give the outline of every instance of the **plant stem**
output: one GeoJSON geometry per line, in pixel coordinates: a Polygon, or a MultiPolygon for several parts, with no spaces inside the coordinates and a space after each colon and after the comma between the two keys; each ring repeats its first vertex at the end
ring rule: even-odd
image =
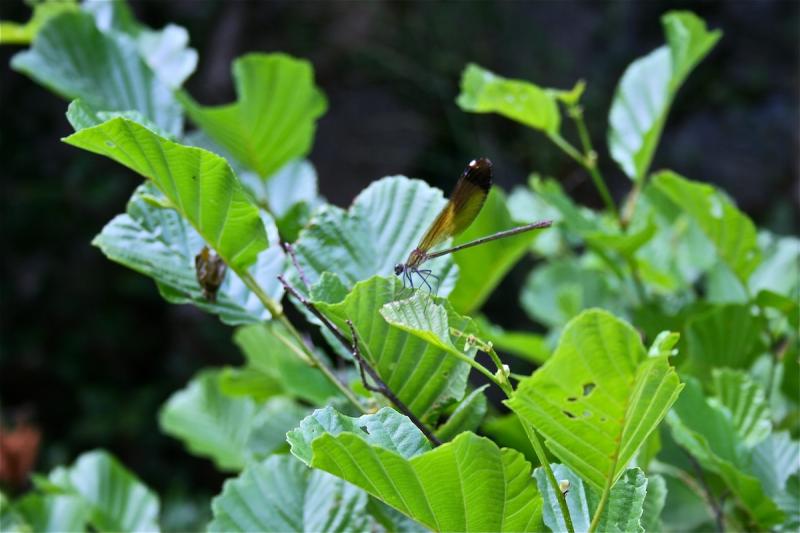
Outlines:
{"type": "Polygon", "coordinates": [[[592,145],[590,136],[583,118],[583,108],[579,105],[574,105],[569,107],[569,115],[575,122],[584,152],[584,166],[590,174],[595,185],[608,210],[612,213],[617,220],[621,220],[617,208],[600,171],[597,166],[597,154],[592,145]]]}
{"type": "MultiPolygon", "coordinates": [[[[284,314],[281,306],[266,294],[252,275],[246,271],[235,271],[245,284],[257,297],[274,318],[280,321],[285,328],[292,334],[305,355],[305,361],[320,369],[327,379],[337,387],[348,400],[362,412],[367,411],[352,391],[318,355],[308,348],[297,330],[284,314]]],[[[287,339],[278,338],[297,355],[296,347],[292,346],[287,339]]]]}
{"type": "Polygon", "coordinates": [[[567,528],[568,533],[574,533],[574,528],[566,501],[565,497],[556,479],[543,447],[534,428],[526,421],[522,417],[518,417],[522,424],[538,458],[549,482],[556,495],[559,506],[567,528]]]}

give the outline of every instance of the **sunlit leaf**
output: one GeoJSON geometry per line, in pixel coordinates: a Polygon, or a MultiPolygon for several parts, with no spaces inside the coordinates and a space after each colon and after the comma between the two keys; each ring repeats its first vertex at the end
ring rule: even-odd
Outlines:
{"type": "Polygon", "coordinates": [[[208,526],[209,532],[298,531],[326,532],[331,531],[364,531],[366,519],[367,494],[346,482],[322,471],[309,469],[290,455],[275,455],[261,463],[248,465],[238,477],[225,483],[222,493],[212,500],[213,521],[208,526]]]}
{"type": "MultiPolygon", "coordinates": [[[[418,291],[410,304],[413,308],[407,308],[402,299],[410,296],[412,291],[402,288],[397,278],[374,278],[358,283],[345,299],[337,303],[316,302],[317,307],[334,322],[349,339],[350,333],[344,320],[352,319],[359,339],[361,353],[398,397],[418,416],[426,420],[435,418],[447,404],[462,398],[466,389],[469,366],[456,358],[455,353],[461,351],[450,338],[449,327],[464,331],[473,327],[470,320],[455,313],[445,300],[432,301],[425,291],[418,291]],[[386,303],[398,307],[390,312],[384,307],[386,303]],[[401,312],[411,320],[416,319],[414,323],[400,318],[401,312]]],[[[469,348],[465,356],[474,357],[475,348],[469,348]]]]}
{"type": "MultiPolygon", "coordinates": [[[[49,482],[61,492],[79,498],[88,509],[88,520],[95,530],[135,532],[142,531],[158,531],[159,502],[157,496],[107,452],[99,450],[86,453],[80,456],[71,467],[58,467],[49,475],[49,482]]],[[[73,518],[76,511],[70,502],[69,509],[64,509],[73,518]]],[[[65,525],[59,524],[60,530],[66,529],[65,525]]]]}
{"type": "MultiPolygon", "coordinates": [[[[537,229],[515,236],[493,241],[455,253],[454,258],[459,268],[459,277],[455,287],[448,297],[457,311],[467,314],[479,309],[506,274],[522,257],[539,232],[537,229]]],[[[508,211],[504,193],[497,187],[493,186],[478,216],[468,228],[454,240],[454,245],[461,244],[517,226],[508,211]]]]}
{"type": "MultiPolygon", "coordinates": [[[[375,275],[388,276],[393,275],[395,265],[406,261],[409,254],[418,244],[428,227],[446,203],[441,192],[418,180],[411,180],[399,175],[374,182],[357,196],[347,212],[329,204],[319,210],[306,228],[302,231],[295,245],[298,261],[310,283],[314,284],[324,271],[336,273],[350,288],[358,281],[367,279],[375,275]]],[[[451,255],[425,263],[425,268],[430,268],[440,279],[437,283],[437,295],[446,296],[452,289],[457,273],[451,255]]],[[[416,275],[413,282],[418,285],[420,280],[416,275]]]]}
{"type": "Polygon", "coordinates": [[[652,185],[668,197],[676,207],[688,214],[696,225],[700,228],[713,245],[720,259],[726,263],[745,285],[749,277],[760,262],[761,255],[757,244],[755,226],[745,214],[736,208],[726,196],[709,184],[690,181],[670,171],[663,171],[654,176],[652,185]]]}
{"type": "MultiPolygon", "coordinates": [[[[128,204],[126,213],[113,218],[92,241],[110,259],[154,279],[158,284],[161,294],[170,302],[179,304],[190,303],[208,312],[219,315],[223,322],[234,325],[259,322],[271,318],[269,313],[258,298],[241,280],[236,272],[228,270],[213,302],[207,299],[197,281],[195,257],[205,245],[205,241],[176,210],[153,205],[153,199],[162,195],[150,184],[144,184],[135,191],[128,204]]],[[[278,301],[283,293],[283,288],[275,277],[285,269],[284,253],[277,244],[277,232],[273,223],[266,214],[262,214],[262,222],[274,245],[260,252],[255,264],[249,267],[248,271],[268,296],[278,301]]]]}
{"type": "Polygon", "coordinates": [[[654,340],[648,351],[648,355],[656,357],[661,356],[673,356],[679,352],[675,347],[680,339],[680,334],[676,332],[666,331],[661,331],[654,340]]]}
{"type": "Polygon", "coordinates": [[[743,443],[737,433],[729,414],[707,402],[703,396],[700,384],[692,378],[687,378],[687,386],[674,408],[667,418],[675,441],[693,455],[704,468],[719,475],[741,505],[758,525],[764,528],[780,523],[784,517],[783,513],[767,495],[760,481],[751,472],[747,453],[743,443]]]}
{"type": "Polygon", "coordinates": [[[225,395],[220,388],[220,371],[205,371],[197,375],[186,388],[173,394],[162,408],[159,419],[162,432],[181,440],[193,454],[212,459],[221,470],[236,471],[244,467],[248,460],[264,458],[284,444],[284,433],[293,427],[308,411],[283,397],[274,397],[262,405],[249,397],[225,395]]]}
{"type": "MultiPolygon", "coordinates": [[[[432,450],[419,449],[411,455],[403,455],[380,444],[381,437],[372,437],[373,431],[358,429],[354,432],[347,430],[334,434],[322,431],[306,435],[302,445],[304,457],[311,450],[310,464],[344,479],[362,488],[377,498],[431,529],[438,531],[522,531],[541,530],[541,500],[531,475],[531,467],[517,451],[498,448],[491,440],[466,432],[461,434],[452,441],[432,450]]],[[[403,434],[418,440],[422,433],[405,418],[404,423],[394,428],[393,441],[403,434]]],[[[368,416],[353,420],[350,426],[363,426],[370,420],[368,416]]],[[[292,442],[294,454],[296,442],[292,442]]]]}
{"type": "Polygon", "coordinates": [[[133,121],[119,117],[94,127],[83,129],[64,139],[66,143],[109,157],[151,180],[167,198],[171,206],[179,212],[233,269],[244,269],[256,261],[258,254],[267,247],[267,237],[258,209],[244,190],[228,164],[221,157],[201,149],[183,145],[167,140],[133,121]]]}
{"type": "Polygon", "coordinates": [[[137,111],[157,124],[160,128],[173,134],[181,133],[182,125],[182,110],[173,96],[171,88],[157,77],[140,55],[136,43],[128,36],[103,34],[96,26],[91,14],[79,12],[68,12],[50,19],[39,32],[31,49],[18,53],[12,60],[12,68],[26,74],[51,90],[70,100],[80,98],[97,111],[137,111]]]}
{"type": "Polygon", "coordinates": [[[475,64],[468,64],[463,73],[461,81],[461,91],[456,102],[463,111],[479,113],[497,113],[533,128],[551,132],[559,131],[560,116],[555,96],[551,93],[530,82],[504,78],[493,73],[475,64]]]}
{"type": "Polygon", "coordinates": [[[488,383],[474,390],[463,399],[449,416],[446,422],[437,428],[435,433],[438,439],[444,442],[452,439],[457,435],[465,431],[470,431],[475,432],[478,428],[486,413],[487,407],[487,401],[483,391],[488,387],[488,383]]]}
{"type": "Polygon", "coordinates": [[[665,415],[681,391],[682,385],[666,356],[648,357],[638,333],[628,324],[601,310],[590,310],[579,315],[566,326],[554,355],[530,377],[522,381],[507,404],[542,434],[549,449],[598,492],[617,481],[632,457],[665,415]]]}
{"type": "Polygon", "coordinates": [[[0,45],[17,44],[28,44],[33,40],[41,27],[50,19],[62,13],[78,10],[78,4],[73,0],[46,0],[32,5],[33,11],[30,19],[25,23],[18,23],[5,20],[0,22],[0,45]]]}
{"type": "Polygon", "coordinates": [[[715,395],[721,405],[728,409],[731,415],[733,424],[738,434],[746,446],[751,447],[764,440],[770,434],[772,427],[769,406],[763,390],[746,373],[725,368],[715,368],[712,372],[715,395]]]}
{"type": "Polygon", "coordinates": [[[609,115],[609,127],[608,142],[611,156],[631,179],[638,181],[643,179],[649,167],[674,96],[686,77],[696,65],[713,47],[722,35],[718,30],[709,32],[704,21],[692,13],[684,11],[672,11],[662,17],[667,43],[645,56],[631,63],[621,78],[614,97],[609,115]]]}
{"type": "Polygon", "coordinates": [[[317,120],[327,109],[326,99],[314,83],[314,73],[310,63],[284,54],[270,54],[252,53],[239,58],[233,62],[233,76],[238,98],[238,102],[214,107],[207,107],[197,104],[185,93],[181,99],[189,115],[209,136],[235,156],[241,162],[266,179],[292,159],[305,156],[311,149],[317,120]]]}

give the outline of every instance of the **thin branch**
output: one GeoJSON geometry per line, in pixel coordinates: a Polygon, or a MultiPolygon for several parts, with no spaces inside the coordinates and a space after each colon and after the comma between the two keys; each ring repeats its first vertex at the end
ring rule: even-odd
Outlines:
{"type": "Polygon", "coordinates": [[[310,290],[310,285],[307,279],[303,270],[299,264],[293,246],[288,242],[283,242],[283,248],[287,255],[289,255],[294,266],[298,273],[299,277],[306,289],[306,290],[310,290]]]}
{"type": "Polygon", "coordinates": [[[352,341],[348,340],[335,324],[329,320],[327,316],[320,312],[313,303],[308,300],[281,276],[277,277],[288,292],[313,314],[334,336],[346,349],[351,350],[354,357],[358,363],[364,385],[370,391],[378,392],[384,396],[401,412],[411,420],[414,424],[428,439],[435,447],[442,443],[425,424],[399,399],[371,366],[365,361],[360,352],[356,335],[351,320],[346,320],[353,334],[352,341]],[[375,386],[370,385],[366,379],[365,372],[375,382],[375,386]]]}

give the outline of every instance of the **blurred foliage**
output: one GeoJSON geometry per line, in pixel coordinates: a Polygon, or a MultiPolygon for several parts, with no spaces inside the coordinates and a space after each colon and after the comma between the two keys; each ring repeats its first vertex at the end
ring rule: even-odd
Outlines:
{"type": "MultiPolygon", "coordinates": [[[[664,42],[657,21],[667,3],[480,3],[466,9],[453,3],[364,5],[206,1],[162,4],[89,2],[85,8],[36,6],[32,23],[4,42],[24,42],[52,16],[69,22],[15,58],[13,67],[74,102],[68,119],[77,130],[102,123],[181,154],[178,195],[147,158],[120,162],[155,180],[161,192],[143,187],[129,204],[124,225],[106,226],[98,243],[110,258],[156,278],[159,286],[102,258],[88,243],[123,207],[139,182],[124,168],[55,141],[70,134],[63,103],[11,70],[2,75],[2,137],[4,173],[0,226],[6,252],[0,284],[0,389],[4,428],[36,426],[43,437],[37,471],[50,470],[97,446],[108,448],[160,496],[163,529],[196,529],[208,522],[210,497],[220,493],[222,474],[160,433],[156,413],[162,405],[161,428],[184,441],[188,449],[228,470],[248,469],[214,501],[215,523],[227,525],[230,495],[265,473],[260,460],[285,445],[274,437],[295,425],[308,409],[278,394],[320,406],[335,390],[299,391],[309,368],[284,365],[274,375],[255,357],[289,358],[284,352],[257,356],[242,345],[248,365],[200,374],[200,368],[243,363],[228,328],[195,307],[166,304],[192,302],[233,324],[254,322],[267,315],[246,276],[261,247],[240,255],[245,243],[216,242],[233,267],[216,305],[204,300],[191,275],[197,241],[213,241],[227,225],[214,211],[187,212],[198,145],[227,158],[261,208],[239,198],[245,222],[264,228],[272,247],[258,256],[252,275],[277,300],[282,290],[271,278],[286,265],[276,237],[297,240],[300,265],[320,279],[315,299],[334,319],[342,308],[355,315],[357,297],[376,293],[375,286],[357,285],[347,301],[342,293],[374,273],[387,274],[396,257],[355,251],[356,262],[322,234],[301,231],[323,199],[344,206],[374,179],[399,172],[424,177],[446,190],[465,161],[482,154],[492,158],[500,187],[522,184],[531,169],[551,177],[514,190],[506,213],[498,190],[489,206],[509,225],[531,206],[560,221],[560,229],[517,243],[486,280],[476,273],[481,263],[465,255],[455,261],[465,279],[478,279],[473,293],[456,283],[456,310],[491,316],[476,326],[503,351],[520,357],[511,367],[524,375],[549,356],[563,327],[589,306],[601,306],[633,322],[649,343],[667,329],[683,334],[674,365],[704,379],[705,391],[680,399],[654,466],[643,465],[650,485],[665,474],[668,504],[693,495],[664,468],[679,445],[691,451],[715,487],[729,485],[748,516],[732,513],[733,526],[776,524],[797,498],[797,478],[768,470],[768,464],[797,432],[797,340],[785,331],[797,322],[797,240],[776,236],[797,231],[797,5],[792,3],[736,3],[693,5],[708,24],[726,35],[676,96],[665,124],[655,115],[657,151],[616,160],[643,183],[648,169],[668,164],[679,173],[661,172],[642,193],[628,232],[617,229],[611,214],[579,207],[602,205],[590,177],[540,134],[504,118],[464,114],[456,104],[459,77],[467,63],[459,106],[472,111],[495,111],[539,128],[536,107],[533,118],[467,98],[483,65],[505,76],[496,90],[536,96],[550,110],[581,108],[591,138],[602,139],[615,85],[630,61],[664,42]],[[275,132],[236,127],[258,102],[247,97],[249,62],[228,73],[234,57],[251,50],[282,50],[311,60],[315,73],[305,84],[295,143],[275,155],[275,132]],[[153,227],[177,227],[185,253],[173,267],[150,271],[149,250],[135,245],[157,214],[153,227]],[[761,397],[758,419],[790,431],[783,434],[743,427],[741,405],[761,397]],[[69,56],[52,68],[77,31],[91,68],[69,56]],[[580,77],[588,81],[587,92],[560,93],[521,81],[532,78],[546,87],[572,88],[580,77]],[[181,103],[205,133],[183,136],[181,103]],[[687,416],[694,410],[720,422],[709,429],[687,416]],[[302,159],[265,181],[287,159],[309,155],[315,168],[302,159]],[[133,92],[122,91],[114,74],[121,65],[133,92]],[[751,374],[718,374],[719,365],[749,370],[751,374]],[[189,96],[171,96],[198,63],[185,88],[189,96]],[[765,349],[782,357],[782,365],[771,365],[765,349]],[[114,241],[137,221],[128,241],[114,241]],[[255,143],[258,155],[236,148],[255,143]],[[124,251],[143,250],[144,262],[124,251]],[[719,188],[682,178],[701,177],[719,188]],[[322,264],[316,252],[330,245],[322,264]],[[344,278],[325,278],[330,269],[344,278]]],[[[74,466],[44,480],[2,522],[60,526],[137,529],[80,488],[81,476],[111,475],[139,486],[110,456],[100,452],[82,456],[74,466]]],[[[362,329],[378,313],[413,342],[442,351],[461,351],[444,332],[387,312],[381,295],[355,325],[367,348],[382,338],[362,329]]],[[[466,393],[466,366],[453,374],[405,392],[411,399],[433,384],[440,396],[424,398],[427,418],[470,410],[481,392],[456,406],[445,404],[466,393]]],[[[378,187],[392,185],[411,195],[407,183],[386,180],[367,190],[346,213],[328,204],[322,212],[342,223],[400,210],[376,208],[378,187]]],[[[367,242],[369,248],[410,248],[428,223],[422,215],[367,242]]],[[[616,484],[607,509],[661,507],[638,497],[638,472],[616,470],[631,490],[616,484]]],[[[613,197],[620,199],[631,184],[599,142],[597,160],[613,197]]],[[[345,496],[371,520],[398,527],[391,510],[360,492],[345,496]]],[[[483,431],[530,454],[521,432],[490,413],[483,431]]],[[[344,490],[334,477],[297,475],[297,461],[283,465],[299,488],[311,483],[323,492],[344,490]]],[[[83,129],[72,143],[114,157],[112,147],[83,129]]],[[[540,413],[530,416],[557,457],[559,435],[546,429],[553,420],[540,413]]],[[[23,20],[29,15],[23,5],[0,4],[2,20],[23,20]]],[[[544,503],[543,523],[551,527],[559,513],[556,499],[544,503]]],[[[455,456],[483,445],[462,434],[455,456]]],[[[597,491],[604,484],[561,457],[597,491]]],[[[233,174],[223,168],[215,184],[228,191],[233,174]]],[[[4,482],[14,495],[30,488],[26,481],[4,482]]],[[[414,502],[405,511],[430,526],[414,502]]],[[[684,524],[666,512],[661,518],[669,528],[684,524]]],[[[507,457],[503,467],[518,472],[519,461],[507,457]]],[[[286,331],[264,330],[273,343],[286,331]]],[[[2,47],[5,62],[19,49],[2,47]]],[[[541,467],[538,490],[548,495],[541,467]]],[[[666,359],[670,347],[649,350],[666,359]]],[[[456,311],[436,306],[453,321],[456,311]]],[[[346,480],[352,473],[326,468],[346,480]]],[[[355,450],[375,443],[352,441],[355,450]]],[[[290,319],[303,314],[287,305],[290,319]]],[[[412,353],[397,352],[400,364],[412,353]]],[[[320,332],[310,338],[322,347],[320,332]]]]}

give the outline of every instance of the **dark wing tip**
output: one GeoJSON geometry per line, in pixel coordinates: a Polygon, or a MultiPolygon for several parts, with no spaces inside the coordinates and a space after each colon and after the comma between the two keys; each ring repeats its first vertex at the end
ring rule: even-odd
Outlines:
{"type": "Polygon", "coordinates": [[[492,162],[487,158],[480,158],[471,161],[466,168],[462,177],[472,183],[478,186],[484,190],[488,191],[492,184],[492,162]]]}

